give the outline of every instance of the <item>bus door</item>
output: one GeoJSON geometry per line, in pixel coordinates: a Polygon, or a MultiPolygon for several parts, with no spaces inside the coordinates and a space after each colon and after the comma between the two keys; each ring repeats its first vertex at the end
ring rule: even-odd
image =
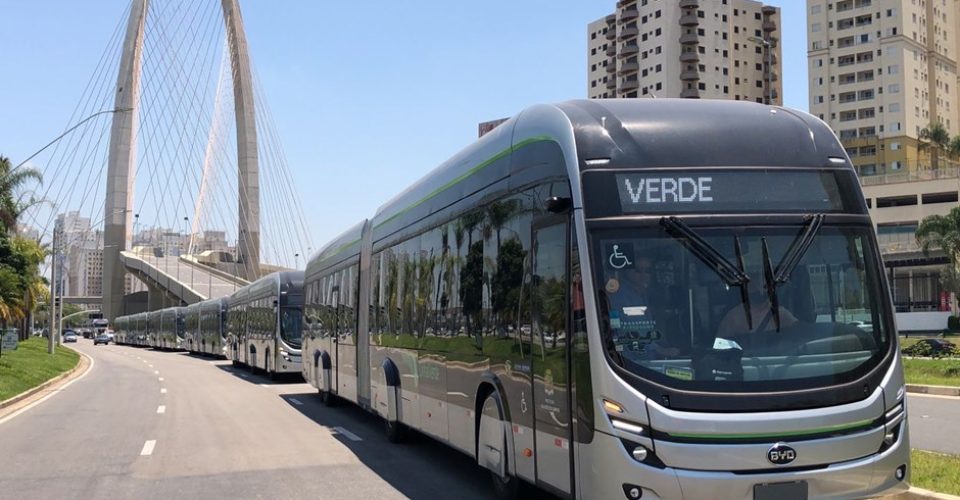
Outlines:
{"type": "Polygon", "coordinates": [[[572,462],[572,434],[570,406],[570,378],[568,356],[568,296],[569,225],[567,214],[536,220],[533,227],[533,256],[531,293],[532,331],[531,345],[536,445],[536,472],[538,481],[564,493],[571,493],[572,462]]]}
{"type": "MultiPolygon", "coordinates": [[[[332,286],[332,291],[330,315],[331,328],[328,333],[329,337],[329,353],[331,360],[330,380],[327,380],[328,385],[327,389],[332,394],[338,394],[339,382],[338,371],[340,366],[339,359],[339,343],[341,332],[341,306],[340,302],[341,288],[339,284],[332,286]]],[[[334,276],[339,276],[339,274],[334,274],[334,276]]]]}

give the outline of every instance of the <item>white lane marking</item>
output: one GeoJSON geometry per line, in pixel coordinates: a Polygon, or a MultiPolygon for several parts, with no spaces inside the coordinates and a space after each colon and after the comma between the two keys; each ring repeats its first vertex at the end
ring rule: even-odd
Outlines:
{"type": "Polygon", "coordinates": [[[289,401],[294,404],[299,406],[304,404],[302,402],[294,398],[290,398],[289,401]]]}
{"type": "Polygon", "coordinates": [[[162,405],[159,405],[157,409],[157,414],[164,414],[166,410],[166,406],[162,405]]]}
{"type": "Polygon", "coordinates": [[[163,394],[167,393],[167,389],[165,388],[161,388],[160,391],[161,394],[163,394]]]}
{"type": "Polygon", "coordinates": [[[93,358],[83,353],[77,352],[88,359],[90,364],[84,373],[38,400],[0,419],[0,425],[10,420],[47,400],[51,397],[63,391],[71,385],[87,376],[92,370],[95,364],[95,362],[93,358]]]}
{"type": "Polygon", "coordinates": [[[147,440],[144,445],[141,451],[140,456],[148,456],[152,454],[154,450],[156,444],[156,440],[147,440]]]}
{"type": "Polygon", "coordinates": [[[247,375],[242,373],[238,374],[243,378],[247,378],[247,375]]]}
{"type": "Polygon", "coordinates": [[[353,441],[362,441],[363,439],[353,433],[342,427],[334,427],[333,430],[342,435],[353,441]]]}
{"type": "Polygon", "coordinates": [[[164,380],[164,377],[159,377],[158,381],[159,380],[161,382],[165,381],[164,380]]]}
{"type": "Polygon", "coordinates": [[[152,364],[148,364],[149,369],[150,368],[153,368],[153,365],[152,364]]]}
{"type": "Polygon", "coordinates": [[[156,369],[154,373],[157,375],[159,375],[159,371],[157,370],[156,369]]]}

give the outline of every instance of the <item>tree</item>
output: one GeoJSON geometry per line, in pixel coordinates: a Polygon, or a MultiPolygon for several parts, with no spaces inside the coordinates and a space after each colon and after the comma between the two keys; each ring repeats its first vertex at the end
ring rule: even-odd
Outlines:
{"type": "Polygon", "coordinates": [[[955,136],[951,141],[948,147],[948,153],[950,157],[956,160],[960,158],[960,136],[955,136]]]}
{"type": "Polygon", "coordinates": [[[932,249],[938,248],[944,252],[950,261],[949,267],[941,273],[941,282],[947,290],[956,293],[960,293],[959,283],[956,278],[958,274],[958,264],[960,264],[960,207],[955,207],[946,215],[932,215],[925,218],[921,221],[915,233],[916,240],[920,244],[924,255],[928,255],[932,249]]]}
{"type": "Polygon", "coordinates": [[[951,139],[949,133],[942,123],[938,121],[921,130],[919,137],[921,141],[920,145],[920,149],[929,151],[931,159],[931,166],[933,170],[938,170],[940,155],[948,153],[950,150],[951,139]]]}
{"type": "Polygon", "coordinates": [[[14,171],[8,158],[0,156],[0,230],[9,233],[15,232],[18,220],[25,210],[40,202],[31,196],[25,203],[21,193],[25,185],[30,181],[42,182],[42,176],[40,172],[31,168],[21,168],[14,171]]]}

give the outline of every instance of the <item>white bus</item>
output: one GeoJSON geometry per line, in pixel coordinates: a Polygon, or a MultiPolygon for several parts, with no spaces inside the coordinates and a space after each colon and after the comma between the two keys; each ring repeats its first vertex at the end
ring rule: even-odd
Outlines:
{"type": "Polygon", "coordinates": [[[491,472],[497,492],[510,497],[522,480],[571,499],[670,498],[779,499],[871,497],[907,489],[909,450],[903,377],[892,308],[873,229],[857,177],[839,141],[823,122],[798,111],[743,102],[658,99],[577,101],[529,108],[460,152],[318,252],[306,267],[303,376],[327,401],[348,400],[383,417],[389,438],[399,440],[404,429],[414,429],[458,448],[491,472]]]}

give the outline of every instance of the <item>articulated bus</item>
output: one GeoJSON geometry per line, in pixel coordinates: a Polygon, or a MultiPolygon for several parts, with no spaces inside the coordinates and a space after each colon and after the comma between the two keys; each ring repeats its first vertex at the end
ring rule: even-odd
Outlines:
{"type": "Polygon", "coordinates": [[[191,353],[200,353],[200,313],[201,301],[184,307],[184,334],[182,348],[191,353]]]}
{"type": "Polygon", "coordinates": [[[301,321],[303,310],[303,271],[286,271],[270,274],[242,288],[229,297],[226,306],[227,333],[226,338],[227,357],[236,365],[245,365],[252,370],[261,369],[272,377],[280,373],[301,373],[301,321]]]}
{"type": "Polygon", "coordinates": [[[184,317],[186,308],[182,307],[172,307],[148,313],[147,330],[150,334],[149,346],[160,349],[169,350],[179,349],[183,348],[185,336],[185,322],[184,317]]]}
{"type": "Polygon", "coordinates": [[[227,298],[205,300],[199,304],[199,352],[206,355],[222,357],[226,357],[225,327],[227,320],[227,298]]]}
{"type": "Polygon", "coordinates": [[[465,149],[313,255],[306,270],[302,375],[326,401],[348,400],[383,417],[391,441],[410,428],[456,447],[491,471],[496,489],[509,497],[523,480],[567,498],[755,498],[871,497],[907,489],[909,453],[904,382],[891,302],[871,221],[855,172],[840,143],[825,123],[799,111],[744,102],[655,99],[579,101],[529,108],[465,149]]]}

